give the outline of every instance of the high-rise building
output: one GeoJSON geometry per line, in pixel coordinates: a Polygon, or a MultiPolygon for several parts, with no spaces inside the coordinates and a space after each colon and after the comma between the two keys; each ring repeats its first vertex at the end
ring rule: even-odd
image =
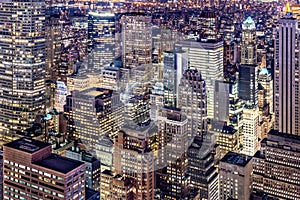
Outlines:
{"type": "Polygon", "coordinates": [[[183,114],[188,117],[188,133],[189,137],[199,136],[202,137],[207,131],[207,105],[206,88],[206,84],[202,77],[201,73],[197,69],[193,69],[189,68],[184,71],[179,85],[179,89],[178,104],[181,109],[183,114]]]}
{"type": "Polygon", "coordinates": [[[216,156],[216,152],[218,148],[215,144],[215,137],[211,134],[207,134],[204,140],[199,137],[195,137],[193,142],[190,146],[188,150],[188,173],[190,177],[190,181],[191,187],[196,189],[199,194],[199,199],[219,199],[218,193],[219,194],[218,188],[219,184],[219,178],[216,166],[215,165],[216,156]]]}
{"type": "Polygon", "coordinates": [[[300,153],[300,137],[295,135],[287,134],[272,130],[272,131],[268,133],[268,137],[264,139],[261,143],[261,148],[259,152],[253,157],[253,191],[260,196],[264,196],[261,194],[263,193],[275,199],[294,199],[292,200],[300,199],[300,165],[299,161],[300,153]]]}
{"type": "Polygon", "coordinates": [[[136,183],[134,179],[133,178],[125,177],[110,170],[104,170],[101,174],[100,194],[101,200],[103,199],[118,200],[120,199],[125,200],[130,200],[134,199],[135,191],[135,187],[136,183]]]}
{"type": "Polygon", "coordinates": [[[245,200],[249,200],[252,189],[251,180],[252,170],[253,172],[252,165],[252,157],[241,154],[234,153],[229,151],[220,161],[219,168],[219,199],[222,200],[232,199],[245,200]]]}
{"type": "Polygon", "coordinates": [[[180,109],[172,108],[164,108],[158,118],[158,138],[159,148],[158,161],[157,168],[158,166],[157,176],[158,178],[157,183],[158,183],[157,187],[159,187],[162,193],[163,198],[175,200],[176,199],[183,199],[187,198],[189,194],[189,190],[188,161],[187,155],[188,145],[188,121],[185,115],[181,113],[180,109]]]}
{"type": "Polygon", "coordinates": [[[215,81],[219,80],[223,81],[223,42],[213,41],[209,41],[203,42],[191,40],[181,42],[179,46],[182,46],[182,50],[186,51],[188,54],[189,65],[194,67],[201,72],[203,78],[206,82],[207,102],[207,116],[210,120],[214,118],[214,108],[215,104],[214,99],[215,81]]]}
{"type": "Polygon", "coordinates": [[[116,30],[115,20],[115,16],[113,13],[89,12],[88,15],[88,51],[90,58],[89,57],[90,64],[95,67],[102,68],[104,64],[108,63],[112,63],[115,57],[116,45],[116,38],[115,34],[116,30]]]}
{"type": "Polygon", "coordinates": [[[115,172],[124,176],[135,180],[135,195],[133,200],[150,200],[154,199],[154,183],[155,179],[154,174],[155,168],[155,163],[153,151],[150,148],[149,139],[157,130],[155,125],[151,123],[147,123],[142,126],[135,126],[125,125],[119,132],[114,144],[114,164],[115,172]]]}
{"type": "Polygon", "coordinates": [[[273,80],[271,75],[272,74],[268,72],[267,68],[261,68],[263,69],[259,72],[258,81],[258,99],[259,115],[261,116],[260,121],[260,134],[259,138],[262,139],[266,137],[268,132],[273,128],[274,124],[274,120],[273,101],[273,80]]]}
{"type": "Polygon", "coordinates": [[[229,82],[221,81],[216,81],[215,84],[214,96],[215,100],[214,113],[214,120],[218,121],[222,121],[227,122],[229,119],[229,101],[230,89],[231,85],[229,82]]]}
{"type": "Polygon", "coordinates": [[[67,149],[65,153],[66,157],[72,159],[80,161],[85,163],[86,172],[85,175],[85,180],[86,188],[89,188],[94,190],[99,191],[100,187],[100,161],[95,157],[91,154],[79,148],[81,147],[75,145],[68,149],[67,149]]]}
{"type": "Polygon", "coordinates": [[[226,154],[231,151],[237,151],[239,147],[239,137],[238,139],[239,134],[237,130],[232,126],[227,126],[227,123],[225,122],[213,122],[212,127],[209,131],[217,136],[217,144],[219,145],[221,156],[222,157],[226,154]]]}
{"type": "Polygon", "coordinates": [[[3,152],[4,166],[3,176],[4,178],[3,191],[4,199],[18,199],[22,200],[29,199],[45,199],[49,198],[62,200],[67,199],[75,199],[77,200],[85,198],[85,167],[83,162],[59,156],[51,153],[52,149],[51,144],[27,138],[20,138],[4,145],[4,154],[3,152]]]}
{"type": "Polygon", "coordinates": [[[75,90],[71,95],[67,97],[66,112],[68,113],[69,123],[69,129],[73,129],[74,131],[73,135],[81,139],[90,150],[95,150],[95,145],[98,141],[100,136],[105,134],[116,135],[122,126],[124,122],[123,113],[123,106],[120,100],[120,95],[114,91],[100,88],[91,88],[81,91],[75,90]]]}
{"type": "Polygon", "coordinates": [[[242,147],[243,145],[242,153],[246,155],[252,156],[258,151],[259,147],[259,135],[260,137],[259,128],[259,112],[258,107],[248,106],[246,104],[243,110],[243,122],[242,147]]]}
{"type": "Polygon", "coordinates": [[[122,55],[123,67],[129,68],[133,68],[138,66],[142,64],[148,64],[152,62],[152,24],[151,20],[152,20],[151,16],[145,14],[139,13],[129,13],[122,16],[120,21],[122,29],[121,36],[122,34],[122,55]]]}
{"type": "Polygon", "coordinates": [[[200,38],[203,39],[209,40],[213,40],[217,39],[218,35],[217,30],[217,16],[215,12],[213,11],[209,11],[205,10],[201,12],[201,13],[198,20],[198,30],[200,30],[200,38]]]}
{"type": "Polygon", "coordinates": [[[241,64],[239,67],[239,98],[243,100],[251,102],[252,105],[257,105],[257,93],[258,83],[257,78],[258,74],[257,61],[257,54],[256,29],[255,24],[252,18],[248,17],[242,24],[242,32],[241,55],[241,64]]]}
{"type": "Polygon", "coordinates": [[[164,92],[163,83],[161,82],[156,82],[154,86],[153,87],[152,91],[150,95],[149,105],[150,109],[150,117],[152,121],[157,121],[157,119],[159,115],[159,110],[163,107],[164,103],[164,92]]]}
{"type": "Polygon", "coordinates": [[[256,64],[257,64],[257,50],[256,31],[256,27],[254,22],[252,18],[249,16],[242,24],[242,34],[241,53],[241,64],[251,65],[256,64]]]}
{"type": "Polygon", "coordinates": [[[164,96],[164,104],[165,106],[176,107],[178,106],[179,90],[179,86],[180,82],[183,72],[187,67],[188,61],[187,55],[185,52],[181,51],[171,51],[167,52],[163,52],[163,74],[164,96]]]}
{"type": "Polygon", "coordinates": [[[45,1],[41,0],[35,0],[28,2],[21,0],[13,3],[8,1],[1,3],[0,14],[1,18],[0,23],[1,28],[0,39],[0,69],[2,73],[0,80],[0,126],[1,132],[4,136],[6,141],[11,140],[17,130],[24,130],[33,124],[37,115],[44,113],[45,103],[45,70],[46,50],[45,41],[46,37],[45,28],[45,1]]]}
{"type": "Polygon", "coordinates": [[[288,7],[285,14],[280,20],[279,23],[279,28],[276,35],[275,52],[274,87],[274,99],[275,121],[275,129],[285,133],[300,135],[300,124],[299,91],[299,81],[298,77],[299,71],[299,54],[295,52],[298,51],[300,47],[299,39],[300,33],[298,27],[298,20],[292,16],[293,14],[288,7]]]}

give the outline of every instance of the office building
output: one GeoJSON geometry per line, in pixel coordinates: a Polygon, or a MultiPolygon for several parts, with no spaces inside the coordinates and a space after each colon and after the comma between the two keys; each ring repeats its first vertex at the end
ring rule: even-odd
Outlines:
{"type": "Polygon", "coordinates": [[[217,27],[217,17],[216,12],[204,10],[206,11],[202,11],[198,19],[198,28],[200,31],[199,37],[202,39],[207,40],[216,40],[218,36],[217,27]]]}
{"type": "Polygon", "coordinates": [[[91,154],[85,151],[81,150],[79,146],[73,145],[72,147],[66,150],[65,155],[68,158],[79,161],[84,162],[86,169],[85,180],[86,188],[89,188],[93,190],[99,191],[100,187],[100,161],[95,157],[91,154]]]}
{"type": "Polygon", "coordinates": [[[184,115],[187,116],[188,122],[188,134],[190,138],[197,136],[202,137],[207,131],[207,106],[206,87],[206,83],[203,79],[201,73],[197,69],[187,68],[183,73],[179,86],[179,90],[178,103],[181,110],[184,115]]]}
{"type": "Polygon", "coordinates": [[[116,173],[135,180],[135,195],[133,200],[138,200],[142,199],[147,200],[152,200],[154,197],[154,183],[155,179],[154,174],[155,168],[155,163],[153,151],[150,148],[149,140],[150,136],[154,135],[157,130],[156,126],[151,123],[146,123],[141,126],[137,126],[125,125],[119,132],[114,144],[114,168],[116,173]]]}
{"type": "Polygon", "coordinates": [[[151,120],[156,122],[159,115],[159,111],[162,107],[163,109],[164,101],[164,90],[163,83],[161,82],[156,82],[155,85],[154,85],[150,95],[149,105],[150,111],[150,118],[151,120]]]}
{"type": "Polygon", "coordinates": [[[298,20],[292,16],[294,15],[290,10],[288,4],[285,15],[279,21],[279,28],[276,35],[275,51],[274,96],[275,124],[275,129],[281,132],[298,135],[300,134],[300,126],[299,97],[299,81],[297,77],[299,73],[299,64],[298,53],[295,52],[299,50],[299,37],[298,20]]]}
{"type": "Polygon", "coordinates": [[[43,142],[27,138],[23,138],[4,144],[3,150],[4,171],[3,169],[4,180],[3,189],[4,199],[18,199],[22,200],[31,199],[45,199],[49,198],[62,200],[67,199],[74,199],[79,200],[85,198],[85,167],[83,162],[78,161],[56,155],[51,153],[52,149],[50,144],[43,142]]]}
{"type": "Polygon", "coordinates": [[[261,143],[261,148],[259,152],[253,157],[253,192],[259,196],[263,193],[274,199],[291,199],[295,200],[300,198],[300,165],[299,161],[300,153],[300,137],[272,130],[268,135],[261,143]]]}
{"type": "Polygon", "coordinates": [[[170,51],[168,52],[164,52],[163,55],[163,83],[165,92],[164,93],[164,104],[165,106],[176,107],[178,106],[179,90],[179,86],[182,75],[185,69],[187,69],[188,60],[187,55],[185,52],[181,51],[170,51]]]}
{"type": "Polygon", "coordinates": [[[151,16],[145,14],[139,13],[127,13],[122,16],[120,21],[122,29],[121,35],[122,39],[122,57],[123,67],[128,68],[133,68],[138,66],[142,64],[148,64],[152,63],[152,24],[151,20],[152,20],[151,16]]]}
{"type": "Polygon", "coordinates": [[[12,140],[17,130],[24,130],[32,126],[38,114],[44,114],[45,104],[45,66],[46,56],[45,9],[45,1],[35,0],[29,2],[17,1],[12,6],[12,2],[2,2],[0,10],[0,24],[1,28],[0,41],[0,69],[2,72],[0,82],[0,129],[3,136],[2,140],[8,141],[12,140]]]}
{"type": "Polygon", "coordinates": [[[245,105],[244,109],[243,110],[243,123],[242,142],[242,153],[249,156],[252,156],[258,151],[259,147],[259,138],[260,134],[259,125],[259,111],[258,107],[256,107],[245,105]]]}
{"type": "Polygon", "coordinates": [[[188,145],[188,121],[185,115],[181,113],[180,109],[170,108],[164,108],[161,112],[158,118],[158,137],[159,149],[157,165],[157,179],[157,187],[161,190],[163,198],[175,200],[176,199],[183,199],[187,198],[189,194],[189,190],[188,161],[187,155],[188,145]]]}
{"type": "Polygon", "coordinates": [[[218,151],[218,147],[215,143],[215,137],[211,134],[207,134],[204,140],[199,137],[195,137],[193,142],[190,146],[188,150],[188,173],[190,177],[190,183],[192,188],[198,190],[199,195],[198,199],[219,199],[219,187],[218,189],[219,183],[219,178],[216,166],[215,165],[216,155],[216,151],[218,151]]]}
{"type": "Polygon", "coordinates": [[[248,17],[242,24],[242,32],[241,55],[241,64],[239,67],[239,98],[245,101],[249,102],[253,105],[257,105],[258,93],[257,94],[258,84],[257,78],[258,74],[257,59],[257,54],[256,29],[255,24],[252,18],[248,17]]]}
{"type": "Polygon", "coordinates": [[[214,41],[214,40],[205,41],[201,41],[187,40],[187,41],[180,42],[178,46],[181,46],[183,51],[187,51],[188,55],[189,66],[193,66],[199,71],[201,72],[203,78],[206,82],[207,100],[207,114],[209,119],[214,119],[214,105],[215,107],[214,97],[215,81],[219,80],[222,81],[223,79],[223,42],[214,41]]]}
{"type": "Polygon", "coordinates": [[[112,170],[113,164],[113,142],[108,136],[104,135],[100,136],[99,137],[99,138],[95,145],[95,152],[96,158],[100,160],[100,168],[101,172],[102,172],[107,169],[108,170],[112,170]]]}
{"type": "Polygon", "coordinates": [[[215,81],[215,85],[214,96],[215,100],[214,113],[214,120],[219,121],[229,122],[229,103],[230,97],[229,99],[231,85],[229,82],[221,81],[215,81]]]}
{"type": "Polygon", "coordinates": [[[274,120],[273,99],[273,80],[271,75],[272,74],[268,72],[267,68],[261,68],[263,69],[259,72],[258,81],[258,99],[259,115],[261,116],[260,121],[260,134],[259,138],[262,139],[266,137],[268,132],[273,128],[274,124],[274,120]]]}
{"type": "Polygon", "coordinates": [[[91,65],[102,69],[104,64],[108,64],[112,63],[115,57],[116,45],[116,38],[115,34],[116,30],[115,20],[115,16],[113,13],[99,12],[89,12],[88,15],[88,53],[90,54],[89,63],[91,65]]]}
{"type": "Polygon", "coordinates": [[[104,200],[106,199],[115,200],[121,200],[119,199],[126,200],[131,200],[135,198],[135,189],[136,183],[134,179],[133,178],[125,177],[110,170],[104,170],[101,174],[101,180],[100,187],[101,185],[100,192],[100,198],[104,200]]]}
{"type": "Polygon", "coordinates": [[[237,151],[239,147],[239,134],[237,130],[232,126],[227,126],[227,124],[226,122],[216,121],[218,122],[213,122],[212,127],[210,130],[211,133],[216,135],[217,139],[217,142],[216,142],[219,146],[221,154],[221,158],[222,157],[226,154],[231,151],[237,151]]]}
{"type": "Polygon", "coordinates": [[[219,199],[222,200],[232,199],[243,200],[250,200],[250,195],[252,191],[251,180],[251,175],[253,170],[252,165],[252,157],[241,154],[234,153],[229,151],[220,161],[219,168],[219,199]]]}
{"type": "Polygon", "coordinates": [[[90,88],[82,91],[74,90],[71,95],[67,97],[67,103],[65,108],[68,115],[69,121],[68,128],[74,130],[73,135],[81,140],[90,150],[94,151],[96,142],[99,140],[99,136],[107,134],[111,135],[116,135],[122,126],[124,122],[123,113],[123,106],[120,100],[120,95],[114,91],[101,88],[90,88]]]}

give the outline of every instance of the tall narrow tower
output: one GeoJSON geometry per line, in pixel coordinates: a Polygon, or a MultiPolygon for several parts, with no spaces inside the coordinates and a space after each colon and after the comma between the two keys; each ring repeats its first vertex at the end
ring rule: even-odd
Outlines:
{"type": "Polygon", "coordinates": [[[239,68],[239,97],[243,100],[247,101],[253,105],[257,105],[258,94],[257,93],[258,83],[257,78],[258,74],[257,61],[257,55],[256,50],[257,52],[256,41],[256,29],[255,24],[252,18],[249,17],[243,22],[242,27],[243,31],[242,32],[241,58],[241,64],[239,68]]]}
{"type": "Polygon", "coordinates": [[[45,100],[45,55],[46,51],[45,46],[45,0],[32,0],[30,1],[22,0],[16,1],[2,1],[0,8],[0,74],[0,129],[1,133],[6,133],[4,140],[11,140],[16,130],[23,130],[31,126],[34,122],[36,115],[43,113],[45,100]]]}
{"type": "Polygon", "coordinates": [[[275,82],[274,87],[274,94],[275,125],[275,129],[285,133],[300,135],[299,124],[300,115],[299,104],[299,45],[300,47],[299,39],[300,33],[298,27],[298,22],[296,18],[294,18],[288,3],[286,7],[286,12],[283,18],[279,22],[279,28],[276,36],[275,51],[275,67],[274,78],[275,82]]]}

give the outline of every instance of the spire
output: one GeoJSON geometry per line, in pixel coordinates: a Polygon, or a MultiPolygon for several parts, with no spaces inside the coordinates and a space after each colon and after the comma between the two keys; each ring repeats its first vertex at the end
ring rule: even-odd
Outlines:
{"type": "Polygon", "coordinates": [[[285,13],[290,13],[291,11],[290,7],[290,3],[288,2],[287,1],[285,8],[285,13]]]}

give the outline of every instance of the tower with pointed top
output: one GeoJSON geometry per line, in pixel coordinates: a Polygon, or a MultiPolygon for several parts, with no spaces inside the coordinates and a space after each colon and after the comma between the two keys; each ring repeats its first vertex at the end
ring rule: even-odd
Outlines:
{"type": "Polygon", "coordinates": [[[258,71],[257,62],[257,55],[256,51],[257,51],[256,33],[256,29],[255,24],[252,18],[248,17],[242,24],[242,33],[241,56],[241,64],[239,68],[239,98],[247,102],[252,105],[256,106],[258,97],[257,92],[258,83],[257,82],[258,71]]]}
{"type": "Polygon", "coordinates": [[[294,17],[292,12],[291,12],[289,4],[287,4],[285,10],[285,15],[281,18],[279,22],[279,26],[276,37],[275,50],[274,87],[274,97],[275,125],[275,129],[285,133],[300,135],[300,121],[299,88],[300,84],[299,79],[300,56],[299,52],[300,48],[300,31],[298,27],[298,20],[294,17]]]}

